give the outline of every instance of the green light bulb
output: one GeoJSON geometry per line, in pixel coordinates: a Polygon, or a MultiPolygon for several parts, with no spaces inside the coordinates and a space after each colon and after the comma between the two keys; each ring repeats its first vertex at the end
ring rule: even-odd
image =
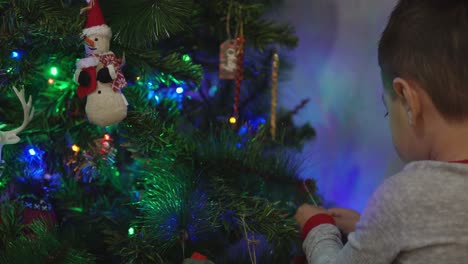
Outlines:
{"type": "Polygon", "coordinates": [[[133,236],[135,233],[135,231],[133,227],[130,227],[128,230],[128,234],[129,236],[133,236]]]}
{"type": "Polygon", "coordinates": [[[182,59],[186,62],[190,62],[192,60],[190,56],[187,54],[186,54],[182,56],[182,59]]]}
{"type": "Polygon", "coordinates": [[[52,76],[57,76],[58,74],[58,68],[56,67],[51,67],[50,72],[52,76]]]}

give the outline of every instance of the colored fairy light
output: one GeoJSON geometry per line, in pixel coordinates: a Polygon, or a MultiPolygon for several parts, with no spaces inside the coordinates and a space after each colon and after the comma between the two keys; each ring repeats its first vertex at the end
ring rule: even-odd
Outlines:
{"type": "Polygon", "coordinates": [[[190,62],[192,60],[190,56],[191,55],[185,54],[182,56],[182,59],[186,62],[190,62]]]}
{"type": "Polygon", "coordinates": [[[60,81],[54,80],[52,84],[54,84],[54,88],[55,88],[59,90],[64,90],[70,87],[71,87],[72,84],[70,82],[66,81],[60,81]]]}
{"type": "Polygon", "coordinates": [[[218,89],[219,88],[215,85],[213,85],[209,90],[209,94],[210,96],[214,96],[216,93],[218,89]]]}
{"type": "Polygon", "coordinates": [[[80,147],[78,145],[74,144],[73,144],[71,148],[73,150],[71,151],[78,152],[80,151],[80,147]]]}
{"type": "Polygon", "coordinates": [[[11,54],[11,58],[18,59],[20,57],[20,53],[16,51],[13,51],[11,54]]]}
{"type": "Polygon", "coordinates": [[[49,84],[54,84],[55,81],[53,80],[55,79],[49,78],[48,81],[49,84]]]}
{"type": "Polygon", "coordinates": [[[111,138],[109,134],[105,134],[104,137],[105,140],[107,141],[111,140],[111,138]]]}
{"type": "Polygon", "coordinates": [[[50,70],[50,74],[53,76],[57,76],[58,74],[58,68],[56,67],[51,67],[50,70]]]}
{"type": "Polygon", "coordinates": [[[235,117],[230,117],[229,121],[231,124],[235,124],[237,121],[235,117]]]}
{"type": "Polygon", "coordinates": [[[28,151],[31,156],[35,156],[37,154],[34,148],[30,148],[28,151]]]}
{"type": "Polygon", "coordinates": [[[182,87],[178,87],[177,89],[176,87],[176,93],[180,94],[184,92],[184,89],[182,87]]]}
{"type": "Polygon", "coordinates": [[[142,78],[139,76],[137,76],[136,79],[138,81],[142,78]]]}
{"type": "Polygon", "coordinates": [[[149,85],[147,86],[153,86],[153,83],[151,82],[146,83],[149,85]]]}
{"type": "Polygon", "coordinates": [[[135,233],[135,229],[132,227],[131,226],[128,230],[128,234],[129,236],[133,236],[135,233]]]}
{"type": "Polygon", "coordinates": [[[81,213],[85,210],[84,209],[80,207],[71,207],[67,209],[69,209],[69,210],[81,213]]]}

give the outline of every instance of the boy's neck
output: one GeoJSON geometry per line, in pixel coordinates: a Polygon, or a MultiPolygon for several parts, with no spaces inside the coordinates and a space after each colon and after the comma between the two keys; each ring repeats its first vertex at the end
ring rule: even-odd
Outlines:
{"type": "Polygon", "coordinates": [[[433,132],[431,138],[431,147],[429,157],[431,160],[444,161],[451,161],[468,160],[468,122],[450,123],[443,121],[441,122],[435,122],[432,128],[433,132]]]}

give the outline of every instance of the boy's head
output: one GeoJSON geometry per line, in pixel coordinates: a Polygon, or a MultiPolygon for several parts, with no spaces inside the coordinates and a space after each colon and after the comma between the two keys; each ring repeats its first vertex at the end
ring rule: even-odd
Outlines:
{"type": "Polygon", "coordinates": [[[392,13],[388,24],[381,37],[378,53],[380,66],[385,89],[386,99],[390,114],[390,122],[395,145],[400,155],[405,160],[425,159],[427,154],[430,150],[425,146],[428,135],[423,133],[420,128],[425,126],[432,117],[437,115],[440,119],[450,123],[465,121],[468,117],[468,0],[400,0],[392,13]]]}

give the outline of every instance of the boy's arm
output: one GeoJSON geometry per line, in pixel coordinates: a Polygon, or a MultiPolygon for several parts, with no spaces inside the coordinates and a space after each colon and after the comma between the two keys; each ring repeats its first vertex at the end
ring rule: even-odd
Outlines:
{"type": "Polygon", "coordinates": [[[348,243],[343,247],[339,230],[335,225],[332,217],[324,214],[318,214],[309,219],[303,228],[305,240],[304,239],[303,247],[309,263],[320,264],[332,264],[336,263],[343,264],[361,264],[365,263],[380,264],[392,263],[400,251],[402,240],[401,236],[402,232],[402,228],[400,218],[398,212],[398,195],[394,193],[395,189],[391,187],[391,184],[384,184],[372,197],[368,206],[356,227],[356,231],[352,233],[348,236],[348,243]]]}

